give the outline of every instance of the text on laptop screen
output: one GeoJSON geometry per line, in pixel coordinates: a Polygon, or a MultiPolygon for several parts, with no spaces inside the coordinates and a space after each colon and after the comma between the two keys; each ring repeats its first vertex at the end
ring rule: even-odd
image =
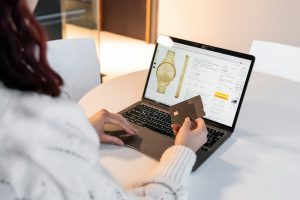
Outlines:
{"type": "Polygon", "coordinates": [[[206,114],[204,118],[229,126],[232,126],[247,76],[251,64],[250,60],[245,59],[224,54],[175,42],[173,47],[169,48],[158,44],[152,65],[148,82],[144,97],[145,98],[170,106],[188,99],[195,96],[200,95],[203,101],[204,109],[206,114]]]}

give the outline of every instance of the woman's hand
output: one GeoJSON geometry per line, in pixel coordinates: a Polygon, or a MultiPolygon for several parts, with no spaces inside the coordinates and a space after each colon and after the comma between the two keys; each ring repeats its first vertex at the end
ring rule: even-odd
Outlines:
{"type": "Polygon", "coordinates": [[[108,111],[103,109],[98,112],[91,117],[89,119],[90,122],[96,130],[99,136],[102,143],[107,143],[114,144],[122,146],[124,144],[122,140],[114,136],[109,135],[104,132],[104,123],[110,123],[118,125],[123,128],[126,132],[130,134],[134,134],[136,131],[134,127],[120,114],[116,114],[108,112],[108,111]]]}
{"type": "Polygon", "coordinates": [[[173,124],[172,125],[173,130],[176,136],[175,143],[175,145],[180,145],[185,146],[190,148],[195,152],[202,146],[207,142],[207,135],[208,133],[203,119],[199,118],[195,120],[196,124],[194,128],[190,119],[191,118],[186,118],[182,126],[177,125],[173,124]]]}

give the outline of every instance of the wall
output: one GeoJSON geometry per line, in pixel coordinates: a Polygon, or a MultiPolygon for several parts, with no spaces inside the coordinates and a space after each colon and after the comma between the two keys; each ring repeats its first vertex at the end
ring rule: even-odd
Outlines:
{"type": "Polygon", "coordinates": [[[252,40],[257,39],[282,43],[300,47],[300,11],[299,13],[300,4],[300,0],[160,0],[159,4],[158,27],[158,34],[165,34],[186,39],[217,46],[234,50],[245,52],[249,50],[252,40]]]}
{"type": "Polygon", "coordinates": [[[145,40],[146,20],[146,0],[125,0],[127,1],[121,0],[102,0],[102,18],[101,30],[110,32],[130,37],[142,40],[145,40]]]}

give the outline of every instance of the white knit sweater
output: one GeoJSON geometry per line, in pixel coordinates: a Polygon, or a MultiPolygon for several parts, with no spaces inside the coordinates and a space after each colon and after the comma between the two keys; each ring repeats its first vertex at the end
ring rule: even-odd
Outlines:
{"type": "Polygon", "coordinates": [[[109,199],[113,200],[138,199],[186,199],[185,184],[190,173],[196,157],[193,151],[183,146],[173,146],[164,153],[160,162],[144,179],[137,183],[135,189],[126,192],[99,163],[99,137],[81,110],[79,106],[62,97],[54,98],[29,92],[23,92],[6,89],[0,82],[0,200],[59,200],[64,199],[77,200],[88,200],[109,199]]]}

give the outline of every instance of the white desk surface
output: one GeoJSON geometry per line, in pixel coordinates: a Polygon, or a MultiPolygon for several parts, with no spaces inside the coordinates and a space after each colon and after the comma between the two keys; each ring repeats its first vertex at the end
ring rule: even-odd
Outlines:
{"type": "MultiPolygon", "coordinates": [[[[295,82],[265,74],[253,72],[247,90],[234,133],[198,170],[191,175],[188,185],[189,199],[194,200],[249,200],[260,199],[265,200],[300,199],[300,104],[300,83],[295,82]]],[[[95,88],[82,98],[79,103],[83,108],[87,116],[90,116],[101,108],[105,108],[112,112],[117,112],[141,99],[148,71],[139,71],[109,81],[95,88]]],[[[102,144],[100,161],[125,188],[130,188],[131,184],[140,178],[158,162],[130,148],[102,144]]]]}

